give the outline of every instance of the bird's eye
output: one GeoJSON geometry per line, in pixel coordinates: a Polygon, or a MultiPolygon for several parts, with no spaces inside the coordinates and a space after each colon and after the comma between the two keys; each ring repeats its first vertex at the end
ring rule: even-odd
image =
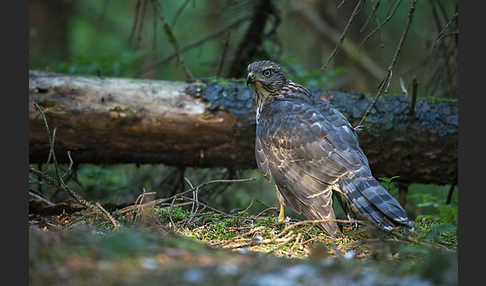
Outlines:
{"type": "Polygon", "coordinates": [[[270,77],[271,75],[271,70],[269,69],[267,69],[263,71],[263,75],[266,77],[270,77]]]}

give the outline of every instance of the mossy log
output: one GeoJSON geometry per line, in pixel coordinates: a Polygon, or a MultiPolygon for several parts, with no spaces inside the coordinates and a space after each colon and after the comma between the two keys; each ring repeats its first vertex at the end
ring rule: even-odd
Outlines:
{"type": "MultiPolygon", "coordinates": [[[[252,91],[239,80],[206,80],[191,83],[132,79],[77,76],[35,71],[29,71],[29,163],[42,163],[47,161],[50,146],[44,122],[34,103],[42,107],[51,131],[56,127],[55,149],[58,162],[70,162],[66,151],[71,150],[71,157],[77,163],[109,164],[114,163],[160,163],[176,166],[211,167],[227,167],[235,169],[256,168],[254,157],[255,115],[252,91]]],[[[363,124],[364,129],[358,133],[361,146],[367,155],[375,177],[401,176],[397,180],[407,183],[425,183],[448,184],[457,182],[457,156],[458,106],[456,101],[441,101],[424,98],[418,98],[413,117],[409,116],[410,98],[402,95],[381,97],[363,124]]],[[[374,98],[362,94],[331,91],[312,90],[314,95],[330,101],[353,123],[358,122],[374,98]]]]}

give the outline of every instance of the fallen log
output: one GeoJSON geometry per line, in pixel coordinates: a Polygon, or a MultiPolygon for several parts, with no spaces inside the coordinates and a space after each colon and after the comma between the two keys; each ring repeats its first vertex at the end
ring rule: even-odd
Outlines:
{"type": "MultiPolygon", "coordinates": [[[[175,166],[212,167],[229,167],[235,169],[255,168],[254,152],[255,118],[252,91],[239,80],[209,80],[190,83],[149,80],[76,76],[36,71],[29,71],[29,163],[44,163],[49,156],[49,140],[41,114],[32,104],[37,103],[43,110],[51,130],[56,128],[55,149],[58,162],[68,163],[67,150],[71,150],[71,157],[77,163],[109,164],[114,163],[160,163],[175,166]]],[[[367,155],[375,177],[400,176],[398,181],[409,183],[451,184],[457,181],[457,153],[458,109],[457,102],[423,98],[417,100],[413,116],[409,116],[410,98],[406,96],[382,96],[363,124],[364,129],[358,133],[361,146],[367,155]]],[[[313,95],[332,102],[353,123],[357,123],[372,101],[372,97],[356,93],[313,90],[313,95]]]]}

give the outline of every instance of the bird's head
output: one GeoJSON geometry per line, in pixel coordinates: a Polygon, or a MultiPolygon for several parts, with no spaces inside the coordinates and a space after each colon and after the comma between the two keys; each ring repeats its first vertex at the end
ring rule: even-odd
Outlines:
{"type": "Polygon", "coordinates": [[[265,60],[267,61],[260,61],[254,62],[248,65],[248,74],[246,83],[254,90],[258,99],[263,100],[269,96],[272,96],[277,94],[283,86],[287,83],[287,79],[284,73],[279,66],[275,63],[265,60]]]}

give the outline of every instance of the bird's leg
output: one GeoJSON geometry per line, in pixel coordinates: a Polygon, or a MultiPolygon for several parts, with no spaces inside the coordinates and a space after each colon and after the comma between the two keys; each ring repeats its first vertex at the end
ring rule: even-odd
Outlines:
{"type": "Polygon", "coordinates": [[[279,211],[279,216],[278,221],[280,222],[284,222],[285,220],[285,201],[279,190],[277,185],[275,185],[276,187],[276,192],[279,203],[280,208],[279,211]]]}

